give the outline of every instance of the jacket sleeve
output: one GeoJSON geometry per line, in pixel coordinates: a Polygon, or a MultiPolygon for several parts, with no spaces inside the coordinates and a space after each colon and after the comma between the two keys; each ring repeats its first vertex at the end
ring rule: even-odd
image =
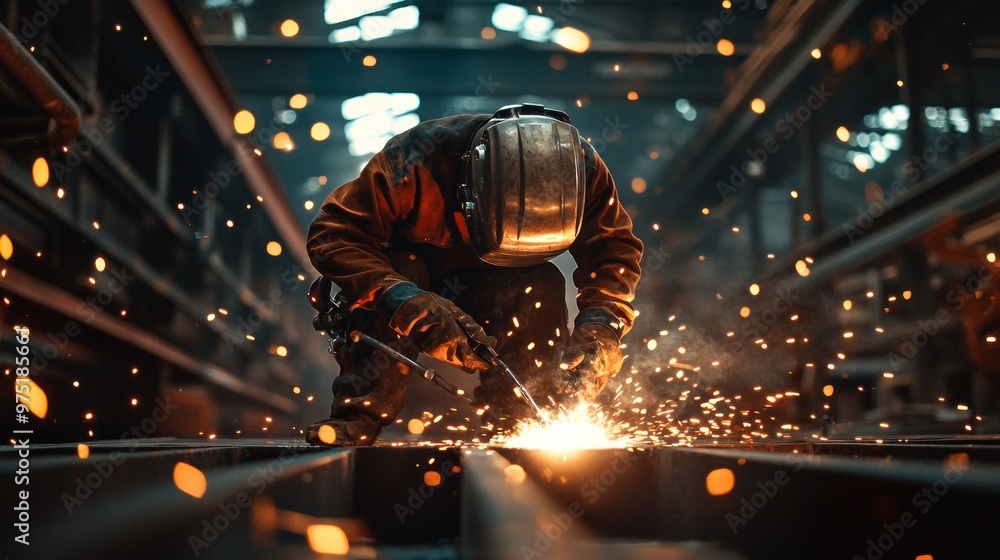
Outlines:
{"type": "Polygon", "coordinates": [[[620,202],[614,181],[606,165],[595,152],[587,174],[588,181],[582,228],[570,251],[577,264],[573,279],[578,291],[577,300],[580,311],[574,324],[600,323],[610,327],[621,337],[631,329],[634,319],[633,299],[640,276],[640,263],[643,247],[641,241],[633,235],[631,219],[620,202]]]}
{"type": "MultiPolygon", "coordinates": [[[[389,241],[393,224],[402,220],[412,209],[412,200],[407,204],[404,190],[394,184],[393,175],[384,153],[377,153],[369,162],[356,179],[336,188],[327,198],[308,230],[307,249],[312,263],[316,269],[343,289],[349,300],[358,304],[370,304],[382,290],[407,279],[395,271],[382,250],[389,241]]],[[[404,183],[412,178],[403,178],[404,183]]]]}

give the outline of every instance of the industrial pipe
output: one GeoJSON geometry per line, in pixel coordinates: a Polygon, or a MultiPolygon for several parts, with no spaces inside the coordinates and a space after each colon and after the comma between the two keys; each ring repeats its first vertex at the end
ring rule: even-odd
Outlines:
{"type": "Polygon", "coordinates": [[[29,94],[43,109],[50,116],[52,123],[48,134],[56,146],[64,145],[74,139],[81,129],[82,115],[80,108],[68,94],[36,60],[9,29],[0,24],[0,67],[27,90],[29,94]]]}

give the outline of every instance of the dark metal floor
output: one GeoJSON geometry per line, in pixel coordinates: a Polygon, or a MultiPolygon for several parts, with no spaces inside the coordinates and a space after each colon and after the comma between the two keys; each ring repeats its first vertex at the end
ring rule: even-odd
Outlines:
{"type": "MultiPolygon", "coordinates": [[[[146,558],[326,558],[309,547],[349,545],[347,557],[400,559],[421,558],[871,558],[993,558],[991,533],[1000,523],[1000,437],[928,437],[893,443],[865,441],[579,451],[567,454],[508,449],[462,449],[384,442],[377,447],[348,450],[312,448],[291,440],[225,440],[203,441],[160,439],[91,442],[84,460],[76,444],[30,446],[30,547],[9,544],[4,547],[11,558],[141,557],[146,558]],[[325,525],[327,538],[306,535],[325,525]]],[[[7,447],[0,455],[6,473],[17,471],[16,450],[7,447]]],[[[18,504],[10,483],[3,485],[4,504],[18,504]]],[[[13,542],[12,525],[6,524],[6,543],[13,542]]]]}

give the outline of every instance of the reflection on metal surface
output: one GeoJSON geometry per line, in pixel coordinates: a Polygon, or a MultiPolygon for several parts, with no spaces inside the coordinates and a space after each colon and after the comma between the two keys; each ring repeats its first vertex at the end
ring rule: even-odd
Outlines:
{"type": "Polygon", "coordinates": [[[27,381],[28,390],[25,395],[28,409],[30,412],[40,419],[44,419],[47,415],[48,411],[48,399],[46,394],[42,388],[37,385],[30,377],[27,381]]]}
{"type": "Polygon", "coordinates": [[[340,527],[333,525],[310,525],[306,532],[310,548],[314,551],[320,553],[342,555],[347,554],[349,550],[349,545],[346,534],[340,527]]]}
{"type": "Polygon", "coordinates": [[[202,498],[206,492],[207,486],[207,479],[202,471],[188,463],[178,462],[175,466],[173,472],[173,478],[175,486],[180,490],[185,493],[196,498],[202,498]]]}
{"type": "Polygon", "coordinates": [[[735,485],[735,476],[732,470],[725,468],[720,468],[709,472],[705,482],[707,491],[710,495],[715,496],[725,495],[732,491],[735,485]]]}

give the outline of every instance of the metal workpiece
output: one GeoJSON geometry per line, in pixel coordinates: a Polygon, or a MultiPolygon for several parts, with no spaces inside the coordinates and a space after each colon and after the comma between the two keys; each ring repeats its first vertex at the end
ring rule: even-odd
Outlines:
{"type": "Polygon", "coordinates": [[[569,559],[592,557],[595,535],[579,520],[582,510],[579,504],[563,505],[550,497],[528,476],[523,468],[512,463],[495,451],[476,450],[465,456],[463,462],[465,473],[462,490],[462,503],[463,555],[470,558],[499,559],[525,554],[557,559],[569,559]]]}
{"type": "MultiPolygon", "coordinates": [[[[867,557],[869,547],[889,558],[982,558],[991,545],[988,532],[1000,521],[1000,465],[995,454],[975,454],[974,449],[996,449],[998,442],[978,440],[975,444],[926,443],[909,452],[872,443],[813,443],[810,449],[766,445],[600,449],[566,452],[436,446],[400,440],[357,449],[319,448],[284,440],[225,440],[213,442],[155,439],[91,443],[89,458],[80,459],[75,444],[43,445],[32,448],[32,515],[43,521],[31,533],[39,535],[38,548],[50,557],[73,557],[83,543],[103,554],[139,554],[152,558],[207,557],[306,557],[311,546],[310,527],[331,527],[353,558],[648,558],[769,559],[794,556],[822,559],[867,557]],[[888,457],[866,458],[872,449],[881,449],[888,457]]],[[[7,449],[0,453],[0,464],[12,468],[17,451],[7,449]]]]}
{"type": "MultiPolygon", "coordinates": [[[[603,499],[606,491],[599,479],[567,478],[569,472],[584,474],[583,464],[598,468],[598,476],[611,469],[626,469],[635,461],[645,461],[640,456],[624,457],[618,451],[601,450],[565,459],[558,453],[531,454],[537,463],[524,464],[518,460],[527,458],[504,450],[475,450],[465,456],[462,502],[462,535],[463,557],[491,559],[519,558],[590,559],[651,558],[679,559],[694,557],[710,560],[739,560],[742,555],[712,543],[686,542],[665,542],[615,527],[611,532],[595,530],[588,522],[596,503],[603,499]],[[551,492],[553,479],[565,492],[551,492]]],[[[617,493],[617,511],[626,520],[631,518],[627,511],[636,495],[620,488],[617,493]]],[[[644,508],[633,503],[631,507],[642,513],[644,508]]]]}
{"type": "MultiPolygon", "coordinates": [[[[287,506],[289,500],[303,502],[306,493],[321,490],[327,499],[296,507],[296,513],[348,517],[351,486],[346,483],[351,472],[349,451],[311,448],[303,445],[276,445],[271,442],[262,446],[206,445],[202,442],[133,439],[118,442],[94,443],[87,460],[78,458],[77,446],[39,446],[32,448],[32,505],[38,505],[30,552],[44,558],[88,557],[97,553],[114,556],[139,555],[155,558],[220,557],[230,554],[248,555],[269,539],[258,519],[263,508],[287,506]],[[296,485],[307,475],[314,485],[296,485]]],[[[0,459],[5,465],[10,455],[4,454],[0,459]]]]}

